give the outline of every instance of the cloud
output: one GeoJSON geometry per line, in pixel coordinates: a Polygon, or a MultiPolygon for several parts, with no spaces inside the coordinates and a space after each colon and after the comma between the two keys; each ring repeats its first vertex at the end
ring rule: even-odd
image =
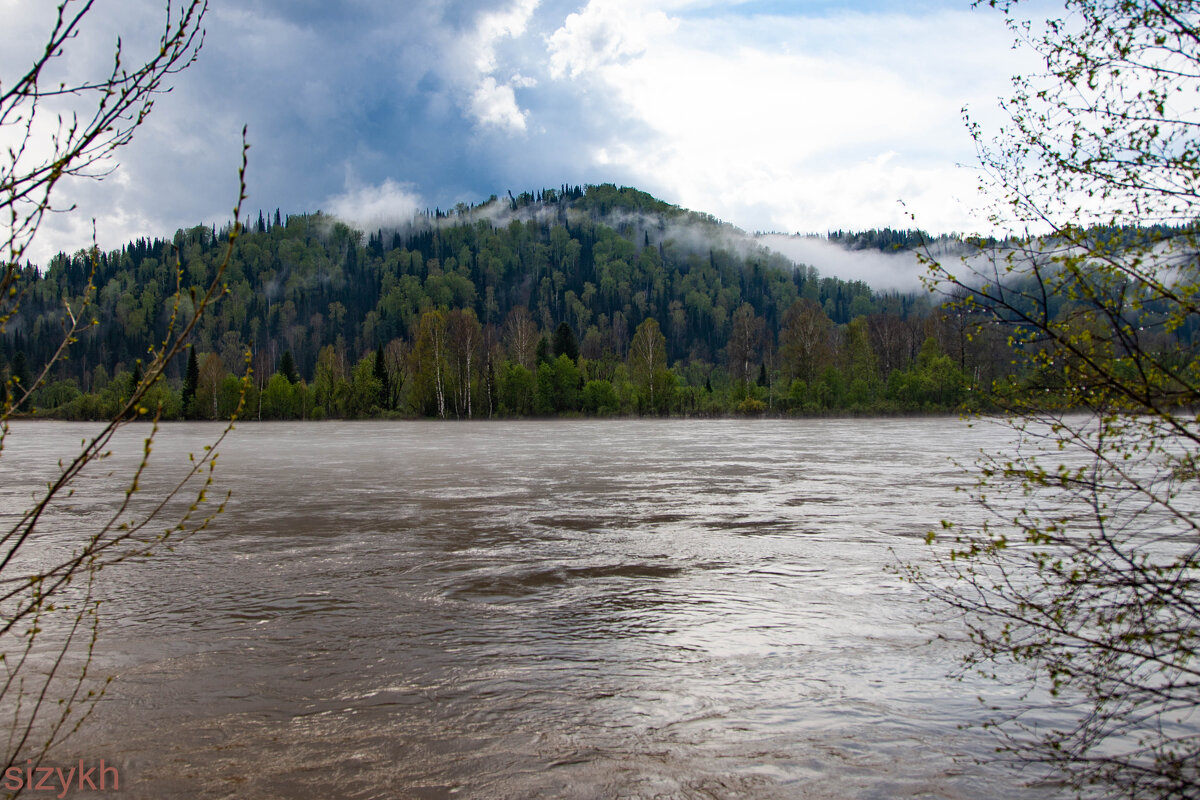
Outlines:
{"type": "Polygon", "coordinates": [[[464,109],[481,125],[513,133],[525,132],[528,113],[520,108],[516,100],[515,88],[531,88],[537,80],[516,74],[507,82],[499,82],[494,74],[499,68],[497,46],[507,39],[518,39],[524,35],[528,23],[541,0],[516,0],[508,8],[479,14],[474,32],[464,38],[460,44],[466,52],[473,55],[472,65],[475,73],[468,77],[474,85],[464,109]]]}
{"type": "Polygon", "coordinates": [[[506,84],[498,84],[492,76],[486,76],[471,98],[470,111],[480,123],[513,132],[525,131],[527,113],[521,110],[517,104],[513,87],[506,84]]]}
{"type": "MultiPolygon", "coordinates": [[[[569,73],[568,65],[586,64],[592,79],[607,91],[615,111],[643,123],[651,133],[641,141],[613,140],[594,149],[592,158],[636,185],[660,193],[673,202],[712,213],[747,228],[806,232],[834,227],[912,226],[911,212],[924,227],[961,230],[973,224],[976,176],[955,164],[974,160],[974,148],[960,118],[963,102],[1002,94],[1007,85],[1005,72],[996,69],[1010,49],[1006,33],[989,31],[992,22],[980,15],[940,12],[927,16],[839,14],[821,18],[752,17],[680,17],[680,24],[636,57],[606,60],[576,55],[562,57],[558,70],[569,73]]],[[[594,0],[580,15],[581,20],[594,8],[613,14],[607,0],[594,0]]],[[[603,44],[588,52],[608,52],[603,44]]]]}
{"type": "Polygon", "coordinates": [[[425,207],[424,203],[411,185],[403,184],[387,179],[380,184],[371,186],[359,185],[349,188],[344,192],[328,199],[325,204],[325,210],[342,220],[353,224],[363,230],[373,230],[386,227],[397,227],[411,221],[417,213],[425,207]]]}
{"type": "MultiPolygon", "coordinates": [[[[88,171],[93,177],[65,177],[55,188],[51,201],[55,209],[68,211],[46,216],[26,256],[43,266],[56,251],[72,252],[91,244],[94,232],[100,247],[113,248],[141,236],[169,236],[176,228],[201,221],[195,210],[197,199],[208,204],[218,195],[211,181],[221,161],[211,158],[213,147],[225,138],[202,125],[178,126],[160,109],[171,102],[166,94],[155,97],[155,110],[137,132],[132,144],[119,149],[88,171]],[[170,213],[187,207],[186,222],[172,218],[170,213]],[[166,142],[170,153],[156,161],[166,142]]],[[[118,8],[100,3],[83,18],[76,35],[68,40],[40,77],[42,87],[96,82],[110,75],[119,37],[123,64],[129,70],[157,54],[166,14],[163,4],[145,0],[129,0],[118,8]]],[[[54,4],[3,3],[0,15],[5,21],[0,38],[0,85],[28,69],[44,46],[53,22],[54,4]]],[[[100,97],[86,94],[38,100],[38,119],[53,129],[70,124],[74,112],[84,121],[93,117],[100,97]]],[[[223,187],[224,211],[217,219],[227,219],[236,194],[237,134],[231,130],[229,163],[231,180],[223,187]]],[[[51,135],[44,126],[26,156],[44,157],[52,152],[51,135]]],[[[9,145],[12,127],[0,131],[0,146],[9,145]]],[[[73,4],[67,16],[81,9],[82,5],[73,4]]],[[[173,4],[174,19],[178,20],[178,4],[173,4]]]]}
{"type": "Polygon", "coordinates": [[[650,47],[651,40],[675,30],[679,20],[669,18],[662,10],[644,9],[644,5],[633,0],[591,0],[582,11],[570,14],[559,29],[547,38],[551,75],[556,78],[567,76],[574,78],[612,64],[619,63],[625,58],[642,54],[650,47]]]}
{"type": "MultiPolygon", "coordinates": [[[[288,212],[313,211],[343,187],[346,173],[368,176],[368,182],[420,180],[427,183],[449,160],[461,160],[461,145],[456,155],[435,153],[455,138],[435,128],[465,127],[460,116],[444,111],[456,84],[447,74],[429,73],[429,64],[450,71],[437,57],[449,49],[459,33],[442,18],[447,4],[418,0],[401,5],[357,0],[352,17],[328,4],[278,4],[250,0],[238,6],[214,4],[205,20],[208,36],[198,62],[169,81],[172,91],[157,98],[154,111],[120,155],[117,170],[108,180],[63,182],[56,195],[59,206],[77,205],[77,211],[47,218],[30,256],[42,265],[58,249],[73,250],[90,243],[91,219],[95,217],[100,245],[109,249],[139,236],[169,236],[175,229],[203,222],[226,222],[236,199],[241,127],[249,127],[248,212],[279,207],[288,212]],[[432,75],[430,91],[417,88],[426,75],[432,75]]],[[[59,67],[65,74],[93,77],[111,68],[112,45],[121,34],[129,55],[143,54],[161,30],[163,7],[157,0],[100,1],[86,19],[82,35],[68,44],[59,67]]],[[[26,55],[8,41],[12,31],[37,43],[43,20],[31,31],[23,16],[21,25],[0,31],[0,77],[11,75],[26,55]]]]}
{"type": "Polygon", "coordinates": [[[540,0],[515,0],[510,8],[497,11],[483,13],[479,15],[472,42],[476,51],[475,66],[480,73],[493,73],[497,68],[496,45],[505,38],[518,38],[524,34],[530,18],[540,3],[540,0]]]}
{"type": "MultiPolygon", "coordinates": [[[[964,103],[981,112],[1009,90],[1006,76],[1018,70],[1004,25],[995,15],[938,10],[940,0],[912,6],[886,0],[871,1],[892,11],[855,14],[827,0],[800,3],[687,0],[349,0],[336,3],[245,1],[212,5],[205,48],[196,64],[176,77],[108,181],[62,184],[59,205],[79,204],[79,212],[48,219],[33,257],[87,245],[94,215],[102,247],[118,246],[133,236],[168,236],[178,227],[227,220],[235,197],[242,125],[249,126],[248,210],[310,211],[354,195],[370,207],[366,187],[393,188],[444,208],[502,193],[566,184],[612,182],[637,186],[676,204],[711,213],[748,230],[803,231],[914,225],[933,231],[970,228],[975,175],[954,165],[975,160],[959,114],[964,103]]],[[[76,77],[106,70],[117,35],[141,53],[156,42],[163,10],[160,0],[98,0],[82,37],[70,43],[60,69],[76,77]]],[[[26,63],[47,18],[43,4],[0,0],[0,79],[26,63]]]]}
{"type": "Polygon", "coordinates": [[[873,250],[850,250],[823,238],[812,236],[788,236],[769,234],[757,237],[759,243],[786,256],[796,262],[816,268],[822,277],[830,276],[852,281],[863,281],[877,291],[895,290],[905,292],[922,290],[921,277],[928,271],[912,252],[889,253],[873,250]]]}

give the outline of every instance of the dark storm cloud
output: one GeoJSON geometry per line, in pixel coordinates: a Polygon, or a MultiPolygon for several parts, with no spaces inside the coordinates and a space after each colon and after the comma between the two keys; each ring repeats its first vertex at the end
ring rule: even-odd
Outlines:
{"type": "MultiPolygon", "coordinates": [[[[375,0],[269,2],[213,0],[205,24],[208,36],[199,62],[176,78],[173,92],[159,101],[149,122],[122,156],[118,176],[103,183],[63,187],[81,214],[53,219],[43,237],[56,250],[84,234],[83,217],[99,216],[101,244],[116,244],[132,235],[169,233],[174,227],[227,218],[235,197],[241,128],[246,125],[250,143],[249,208],[307,212],[356,187],[381,185],[389,180],[411,186],[430,205],[482,199],[492,192],[604,178],[579,167],[590,160],[579,155],[625,121],[603,109],[605,98],[545,81],[545,38],[576,5],[567,1],[539,3],[518,36],[503,27],[522,20],[520,0],[417,0],[400,4],[375,0]],[[494,125],[479,117],[490,98],[478,92],[490,77],[502,115],[507,95],[531,122],[523,131],[503,124],[515,120],[512,109],[494,125]],[[487,15],[500,15],[499,32],[487,27],[487,15]]],[[[152,41],[164,7],[159,0],[100,1],[85,36],[69,54],[72,72],[101,68],[118,32],[129,46],[152,41]]]]}

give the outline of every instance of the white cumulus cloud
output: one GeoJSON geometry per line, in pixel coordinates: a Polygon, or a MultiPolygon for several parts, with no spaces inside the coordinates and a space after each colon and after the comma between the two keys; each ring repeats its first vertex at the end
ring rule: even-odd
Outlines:
{"type": "Polygon", "coordinates": [[[493,73],[497,68],[496,45],[505,38],[519,38],[524,34],[528,23],[534,12],[540,4],[540,0],[515,0],[512,6],[504,10],[484,13],[479,16],[473,39],[476,50],[475,67],[481,73],[493,73]]]}
{"type": "Polygon", "coordinates": [[[477,18],[474,30],[460,41],[460,52],[467,55],[470,66],[465,70],[468,82],[471,86],[464,109],[479,125],[513,133],[525,132],[528,112],[520,107],[516,98],[515,89],[536,87],[536,79],[516,73],[506,82],[498,79],[495,74],[500,68],[497,47],[507,39],[518,40],[524,35],[529,22],[541,0],[515,0],[512,5],[501,10],[481,13],[477,18]]]}
{"type": "Polygon", "coordinates": [[[561,27],[547,38],[551,75],[557,79],[567,75],[573,78],[645,52],[655,38],[673,31],[679,23],[663,11],[636,0],[592,0],[582,11],[570,14],[561,27]]]}
{"type": "Polygon", "coordinates": [[[472,96],[469,110],[480,123],[514,132],[525,131],[527,114],[517,104],[513,87],[507,84],[499,84],[494,77],[486,76],[472,96]]]}

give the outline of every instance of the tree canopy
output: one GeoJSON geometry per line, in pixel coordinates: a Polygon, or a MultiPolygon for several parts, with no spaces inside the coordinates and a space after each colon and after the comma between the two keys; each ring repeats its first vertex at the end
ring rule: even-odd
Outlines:
{"type": "MultiPolygon", "coordinates": [[[[565,355],[580,371],[579,381],[607,383],[618,399],[604,407],[626,413],[724,413],[749,399],[748,409],[793,412],[948,410],[954,405],[907,392],[908,383],[890,380],[892,372],[914,369],[922,343],[932,336],[962,374],[986,379],[1006,369],[1002,358],[960,340],[925,296],[875,293],[866,284],[817,275],[710,217],[668,205],[634,189],[603,185],[549,189],[424,216],[398,229],[361,233],[323,214],[261,214],[237,240],[224,280],[228,290],[217,310],[200,321],[191,339],[199,374],[207,363],[212,376],[193,385],[180,365],[170,377],[181,388],[167,411],[213,417],[227,413],[220,383],[240,370],[245,351],[253,352],[252,416],[262,415],[261,397],[276,371],[308,394],[281,406],[278,385],[267,410],[274,416],[359,416],[385,413],[445,416],[586,412],[588,408],[577,391],[571,403],[524,403],[506,381],[536,381],[540,363],[565,355]],[[627,364],[634,333],[652,319],[663,338],[664,366],[680,389],[665,406],[640,404],[627,364]],[[876,370],[865,391],[847,392],[845,332],[860,317],[876,370]],[[354,385],[355,366],[370,356],[379,393],[354,385]]],[[[33,360],[45,356],[62,321],[62,302],[84,292],[94,271],[98,324],[81,333],[71,355],[50,377],[57,388],[38,398],[44,411],[75,417],[96,416],[119,399],[115,378],[129,372],[167,322],[178,262],[185,289],[211,278],[230,229],[205,225],[177,232],[172,239],[140,239],[112,252],[59,254],[44,271],[28,270],[22,277],[26,300],[0,339],[0,366],[22,353],[33,360]]]]}
{"type": "Polygon", "coordinates": [[[933,262],[933,276],[951,295],[950,313],[983,321],[971,331],[1005,330],[1017,364],[994,392],[1016,434],[1016,453],[984,455],[973,496],[987,517],[981,526],[951,520],[937,537],[938,567],[911,573],[935,595],[962,612],[972,646],[968,662],[991,675],[997,663],[1017,663],[1053,705],[1058,722],[1037,724],[1021,709],[998,712],[996,723],[1012,753],[1057,767],[1078,792],[1142,798],[1196,797],[1200,792],[1200,519],[1196,499],[1200,443],[1199,251],[1200,178],[1200,12],[1190,1],[1067,0],[1062,17],[1027,25],[1017,3],[999,3],[1009,22],[1044,59],[1045,73],[1015,79],[1008,126],[993,139],[974,126],[994,204],[992,223],[1010,226],[1006,244],[965,263],[933,262]]]}

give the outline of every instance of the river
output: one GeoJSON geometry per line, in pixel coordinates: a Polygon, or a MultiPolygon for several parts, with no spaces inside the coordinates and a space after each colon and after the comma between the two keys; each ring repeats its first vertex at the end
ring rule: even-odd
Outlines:
{"type": "MultiPolygon", "coordinates": [[[[103,628],[95,663],[115,679],[91,720],[57,757],[119,764],[123,796],[154,798],[899,798],[1052,798],[1065,791],[988,757],[995,743],[987,732],[963,726],[985,718],[978,698],[1010,703],[1015,689],[974,679],[950,680],[960,652],[935,636],[954,630],[888,567],[928,557],[923,535],[942,518],[967,515],[958,460],[1007,446],[1012,435],[1001,427],[942,418],[866,420],[587,420],[472,423],[242,423],[221,446],[216,481],[234,496],[214,525],[159,556],[102,572],[103,628]]],[[[93,426],[24,421],[15,425],[0,462],[4,508],[12,509],[93,426]]],[[[64,536],[84,530],[111,504],[148,426],[129,426],[114,454],[47,523],[64,536]]],[[[143,492],[150,497],[219,429],[207,424],[173,424],[159,433],[143,492]]]]}

